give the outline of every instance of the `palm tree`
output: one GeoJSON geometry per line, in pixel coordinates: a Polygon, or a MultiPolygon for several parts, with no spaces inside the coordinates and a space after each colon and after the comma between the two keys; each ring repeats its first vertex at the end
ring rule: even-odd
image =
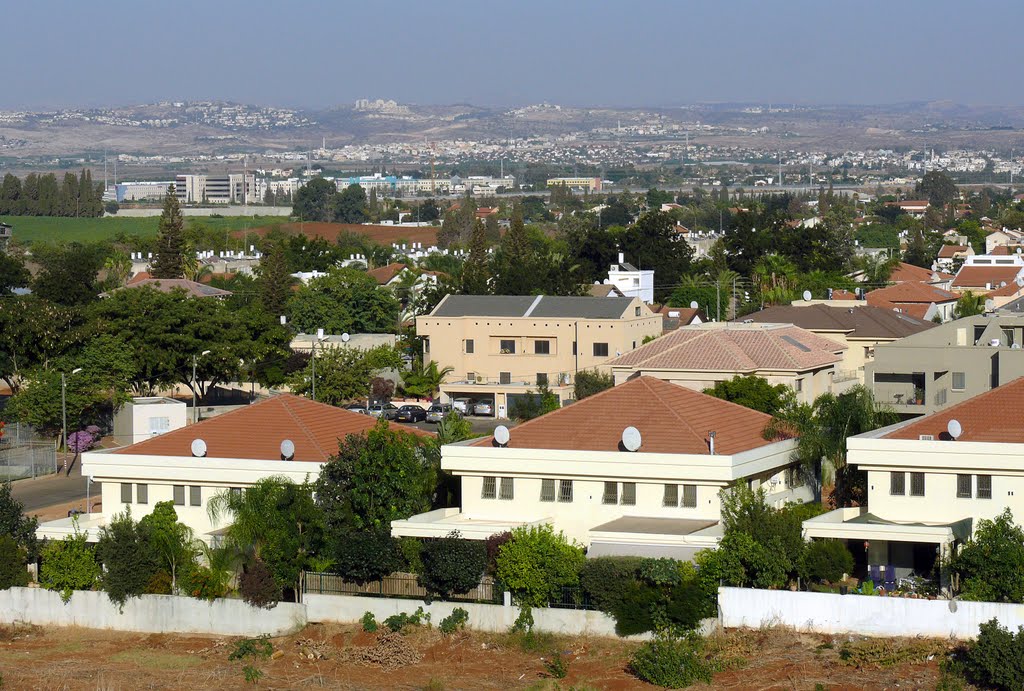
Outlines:
{"type": "Polygon", "coordinates": [[[217,524],[223,519],[232,518],[233,522],[225,529],[226,544],[243,554],[251,554],[259,560],[270,527],[273,523],[285,485],[292,483],[288,478],[281,476],[270,476],[259,480],[252,486],[242,491],[229,489],[215,495],[208,503],[207,512],[212,523],[217,524]]]}
{"type": "Polygon", "coordinates": [[[795,265],[784,256],[772,253],[764,256],[754,266],[751,277],[761,301],[762,305],[783,304],[792,300],[794,296],[794,281],[797,271],[795,265]]]}
{"type": "Polygon", "coordinates": [[[862,282],[870,286],[883,286],[888,284],[893,271],[900,262],[899,256],[895,255],[886,257],[881,255],[866,255],[857,261],[858,267],[862,273],[862,282]]]}
{"type": "Polygon", "coordinates": [[[438,391],[446,376],[455,370],[451,367],[439,368],[438,362],[431,360],[425,366],[421,358],[417,358],[408,372],[402,372],[403,386],[407,394],[417,397],[433,397],[438,391]]]}
{"type": "Polygon", "coordinates": [[[985,312],[986,300],[985,296],[974,293],[968,290],[961,294],[954,307],[953,311],[953,315],[955,319],[981,314],[985,312]]]}

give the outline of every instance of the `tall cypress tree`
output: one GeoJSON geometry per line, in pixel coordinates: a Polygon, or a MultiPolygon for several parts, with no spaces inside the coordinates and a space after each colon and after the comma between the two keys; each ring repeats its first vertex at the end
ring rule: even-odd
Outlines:
{"type": "Polygon", "coordinates": [[[274,317],[284,315],[288,300],[291,294],[291,287],[293,279],[290,273],[283,243],[275,242],[262,257],[260,262],[258,283],[260,302],[265,312],[274,317]]]}
{"type": "Polygon", "coordinates": [[[153,278],[174,279],[184,278],[185,260],[184,254],[186,250],[184,232],[184,222],[173,184],[168,187],[164,201],[163,210],[159,222],[159,227],[155,253],[150,272],[153,278]]]}
{"type": "Polygon", "coordinates": [[[488,284],[489,274],[486,232],[484,224],[478,219],[474,224],[469,245],[469,253],[464,265],[462,275],[462,293],[472,295],[482,295],[488,293],[488,284]]]}
{"type": "Polygon", "coordinates": [[[521,209],[517,203],[513,210],[510,227],[501,244],[501,257],[499,274],[495,282],[495,293],[505,295],[530,295],[536,284],[535,278],[532,274],[533,268],[529,239],[526,233],[521,209]]]}

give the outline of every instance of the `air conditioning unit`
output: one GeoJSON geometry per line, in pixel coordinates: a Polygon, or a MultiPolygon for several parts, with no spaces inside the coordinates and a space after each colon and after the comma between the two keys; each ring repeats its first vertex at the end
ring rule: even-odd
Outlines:
{"type": "Polygon", "coordinates": [[[923,434],[919,435],[919,440],[923,440],[932,441],[934,440],[934,435],[928,434],[923,434]]]}

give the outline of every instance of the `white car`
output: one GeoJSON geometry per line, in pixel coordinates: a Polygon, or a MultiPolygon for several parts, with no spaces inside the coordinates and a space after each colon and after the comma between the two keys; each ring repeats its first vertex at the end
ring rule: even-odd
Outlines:
{"type": "Polygon", "coordinates": [[[493,416],[494,412],[492,402],[488,400],[478,400],[473,407],[473,414],[479,416],[493,416]]]}
{"type": "Polygon", "coordinates": [[[472,401],[468,398],[458,398],[453,400],[452,405],[453,409],[464,415],[472,413],[472,401]]]}

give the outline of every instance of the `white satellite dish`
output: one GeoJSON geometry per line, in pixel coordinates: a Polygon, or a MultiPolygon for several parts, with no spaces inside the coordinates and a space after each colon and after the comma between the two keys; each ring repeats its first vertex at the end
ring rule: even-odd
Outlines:
{"type": "Polygon", "coordinates": [[[505,425],[498,425],[494,431],[494,442],[503,447],[507,445],[510,439],[510,431],[505,425]]]}
{"type": "Polygon", "coordinates": [[[341,337],[342,341],[347,343],[350,340],[351,336],[346,332],[341,335],[341,337]]]}
{"type": "Polygon", "coordinates": [[[802,295],[804,300],[805,301],[809,301],[812,299],[812,295],[811,291],[807,290],[805,290],[802,295]]]}
{"type": "Polygon", "coordinates": [[[961,436],[963,431],[961,423],[955,419],[951,419],[947,425],[947,432],[954,440],[961,436]]]}
{"type": "Polygon", "coordinates": [[[629,426],[623,430],[621,439],[623,446],[627,451],[634,452],[638,450],[642,443],[641,435],[639,430],[633,426],[629,426]]]}
{"type": "Polygon", "coordinates": [[[205,457],[207,453],[207,446],[204,440],[198,438],[191,441],[191,452],[193,457],[205,457]]]}
{"type": "Polygon", "coordinates": [[[280,448],[280,452],[282,460],[293,460],[295,453],[295,445],[293,441],[288,439],[286,439],[281,442],[280,448]]]}
{"type": "Polygon", "coordinates": [[[691,309],[698,309],[699,305],[697,301],[691,301],[690,306],[691,309]]]}

